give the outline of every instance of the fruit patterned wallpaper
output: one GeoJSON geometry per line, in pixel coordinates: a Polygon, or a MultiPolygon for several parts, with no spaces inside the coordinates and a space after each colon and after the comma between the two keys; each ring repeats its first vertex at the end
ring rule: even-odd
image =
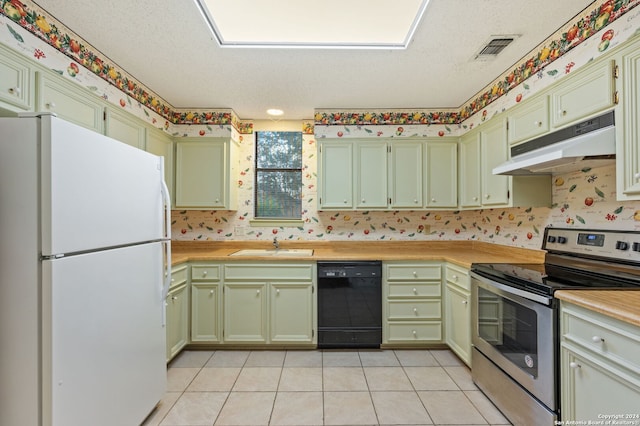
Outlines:
{"type": "Polygon", "coordinates": [[[241,206],[238,211],[173,211],[173,239],[186,240],[270,240],[274,235],[283,240],[477,240],[530,248],[540,248],[543,228],[548,225],[599,228],[640,229],[640,203],[615,202],[615,166],[609,166],[554,176],[552,207],[479,210],[475,211],[319,212],[316,207],[316,139],[321,138],[379,137],[410,138],[414,136],[457,136],[511,107],[637,33],[640,26],[640,0],[597,0],[594,9],[542,43],[537,53],[498,78],[459,111],[349,111],[317,110],[313,121],[304,122],[303,223],[300,227],[251,227],[253,188],[253,138],[251,124],[241,124],[231,111],[172,111],[166,103],[120,70],[103,61],[89,44],[78,46],[72,42],[81,39],[62,26],[56,29],[53,20],[39,14],[30,1],[0,0],[0,42],[55,71],[65,78],[87,88],[108,101],[175,136],[230,136],[241,142],[241,172],[237,179],[241,206]]]}

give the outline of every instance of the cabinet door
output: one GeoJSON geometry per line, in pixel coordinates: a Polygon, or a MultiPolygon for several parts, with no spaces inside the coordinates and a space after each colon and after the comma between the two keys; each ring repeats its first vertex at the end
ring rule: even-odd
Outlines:
{"type": "Polygon", "coordinates": [[[352,143],[346,142],[327,142],[320,145],[321,164],[320,169],[320,209],[353,209],[353,147],[352,143]]]}
{"type": "Polygon", "coordinates": [[[422,160],[423,156],[423,144],[418,142],[400,142],[394,141],[390,146],[390,172],[389,193],[392,208],[406,208],[417,209],[423,206],[423,188],[422,184],[423,180],[423,164],[422,160]]]}
{"type": "Polygon", "coordinates": [[[507,161],[509,156],[506,135],[506,130],[505,119],[497,116],[480,128],[480,146],[481,182],[482,194],[481,201],[483,206],[508,206],[511,176],[493,175],[492,170],[497,166],[507,161]]]}
{"type": "Polygon", "coordinates": [[[169,360],[179,353],[182,348],[188,343],[188,299],[187,286],[183,285],[172,289],[168,294],[166,302],[166,320],[167,342],[167,359],[169,360]]]}
{"type": "Polygon", "coordinates": [[[20,59],[12,52],[0,47],[0,108],[5,106],[12,111],[24,111],[31,110],[33,105],[32,101],[33,93],[32,87],[33,81],[33,74],[28,64],[20,59]]]}
{"type": "Polygon", "coordinates": [[[191,287],[191,341],[213,343],[220,341],[220,299],[219,292],[220,288],[218,283],[196,282],[192,282],[191,287]]]}
{"type": "Polygon", "coordinates": [[[249,343],[267,343],[267,298],[265,294],[266,288],[266,283],[245,282],[241,283],[225,283],[224,292],[224,342],[249,343]]]}
{"type": "Polygon", "coordinates": [[[586,67],[577,71],[569,77],[562,81],[551,92],[551,122],[554,127],[561,127],[594,115],[609,108],[614,105],[614,93],[615,89],[613,76],[615,63],[611,60],[597,61],[586,67]]]}
{"type": "Polygon", "coordinates": [[[459,144],[459,162],[458,169],[460,184],[460,208],[475,208],[481,206],[481,179],[480,156],[480,136],[478,132],[473,131],[461,137],[459,144]]]}
{"type": "Polygon", "coordinates": [[[314,313],[313,306],[312,283],[308,282],[294,283],[279,283],[271,282],[270,287],[270,343],[312,343],[313,339],[313,319],[314,313]]]}
{"type": "Polygon", "coordinates": [[[172,139],[165,133],[157,129],[147,129],[146,151],[156,155],[164,157],[164,174],[165,182],[169,189],[173,205],[175,205],[174,182],[174,152],[172,139]]]}
{"type": "Polygon", "coordinates": [[[622,51],[620,64],[621,68],[622,92],[621,102],[616,111],[616,164],[617,196],[618,200],[640,200],[640,123],[638,119],[640,115],[640,40],[637,40],[622,51]]]}
{"type": "MultiPolygon", "coordinates": [[[[562,417],[565,422],[572,420],[586,421],[591,420],[595,422],[602,421],[602,414],[638,414],[638,410],[640,398],[640,386],[637,379],[626,380],[624,373],[617,371],[601,361],[577,350],[573,351],[568,347],[564,345],[561,349],[561,395],[562,417]]],[[[633,421],[637,423],[638,419],[634,417],[633,421]]]]}
{"type": "Polygon", "coordinates": [[[176,202],[176,207],[209,208],[224,208],[226,199],[225,195],[226,175],[229,171],[225,164],[228,146],[225,141],[203,141],[185,142],[179,141],[176,145],[176,180],[175,184],[176,202]]]}
{"type": "Polygon", "coordinates": [[[360,209],[381,208],[386,208],[388,204],[387,191],[387,142],[371,141],[356,143],[355,147],[356,171],[356,208],[360,209]]]}
{"type": "Polygon", "coordinates": [[[456,208],[458,204],[457,193],[457,147],[456,143],[446,142],[426,142],[426,188],[425,205],[430,208],[456,208]]]}
{"type": "Polygon", "coordinates": [[[105,135],[113,138],[136,148],[145,149],[146,130],[142,123],[138,121],[130,114],[107,107],[105,110],[105,135]]]}
{"type": "Polygon", "coordinates": [[[45,72],[38,72],[38,90],[36,108],[39,111],[56,113],[59,117],[71,122],[96,131],[102,134],[104,127],[104,106],[96,96],[82,88],[71,83],[65,81],[59,76],[45,72]]]}
{"type": "Polygon", "coordinates": [[[546,94],[539,97],[530,99],[519,105],[507,111],[508,117],[508,140],[510,146],[518,143],[541,135],[549,131],[550,127],[549,118],[548,97],[546,94]]]}
{"type": "Polygon", "coordinates": [[[462,290],[458,287],[453,285],[447,284],[445,288],[445,316],[446,342],[455,353],[468,365],[470,365],[471,359],[471,324],[469,300],[469,293],[462,290]]]}

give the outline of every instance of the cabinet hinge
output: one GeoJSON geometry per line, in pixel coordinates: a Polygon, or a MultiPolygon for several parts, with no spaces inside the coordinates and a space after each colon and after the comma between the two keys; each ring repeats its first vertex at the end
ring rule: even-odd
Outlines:
{"type": "Polygon", "coordinates": [[[107,115],[106,111],[107,110],[103,111],[103,121],[106,121],[107,115]]]}
{"type": "Polygon", "coordinates": [[[508,190],[507,193],[507,199],[510,199],[510,190],[508,190]]]}
{"type": "Polygon", "coordinates": [[[618,65],[614,63],[613,66],[613,76],[616,80],[619,76],[619,67],[618,65]]]}
{"type": "Polygon", "coordinates": [[[390,197],[388,200],[388,204],[391,205],[392,203],[392,201],[390,197]]]}
{"type": "Polygon", "coordinates": [[[619,102],[619,92],[617,91],[615,91],[613,97],[613,101],[616,106],[619,102]]]}
{"type": "Polygon", "coordinates": [[[506,124],[506,129],[508,132],[509,128],[509,122],[507,119],[506,124]]]}
{"type": "Polygon", "coordinates": [[[312,330],[312,338],[315,337],[315,330],[312,330]]]}

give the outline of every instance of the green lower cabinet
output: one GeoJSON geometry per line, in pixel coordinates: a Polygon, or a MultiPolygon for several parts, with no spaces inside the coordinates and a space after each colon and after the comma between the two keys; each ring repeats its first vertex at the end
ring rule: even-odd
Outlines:
{"type": "Polygon", "coordinates": [[[470,298],[470,281],[468,269],[449,264],[445,267],[446,273],[446,277],[444,285],[445,322],[445,329],[446,343],[457,356],[469,366],[471,366],[471,329],[470,298]]]}
{"type": "Polygon", "coordinates": [[[638,424],[640,412],[640,328],[632,325],[563,301],[561,305],[560,331],[561,337],[560,360],[561,388],[561,420],[566,424],[571,421],[598,422],[605,420],[603,416],[610,415],[619,415],[617,424],[638,424]],[[633,423],[621,423],[627,421],[633,423]]]}
{"type": "Polygon", "coordinates": [[[191,270],[191,344],[204,343],[219,343],[222,341],[221,334],[221,296],[222,292],[221,287],[221,276],[220,272],[221,266],[214,264],[193,264],[191,270]]]}
{"type": "Polygon", "coordinates": [[[224,284],[224,341],[231,343],[267,343],[267,298],[265,295],[267,283],[263,282],[235,282],[224,284]]]}
{"type": "Polygon", "coordinates": [[[165,300],[166,318],[166,357],[168,362],[174,358],[187,344],[189,340],[189,319],[188,315],[189,311],[188,274],[188,265],[180,265],[172,268],[172,274],[171,283],[168,294],[165,300]]]}
{"type": "Polygon", "coordinates": [[[270,286],[270,343],[312,343],[314,336],[313,318],[314,290],[312,282],[289,283],[273,282],[270,286]]]}

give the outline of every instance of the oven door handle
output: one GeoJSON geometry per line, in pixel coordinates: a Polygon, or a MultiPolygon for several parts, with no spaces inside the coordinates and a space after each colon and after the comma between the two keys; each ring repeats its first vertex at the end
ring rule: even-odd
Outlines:
{"type": "Polygon", "coordinates": [[[552,300],[549,298],[544,296],[529,292],[507,285],[501,283],[497,281],[489,279],[472,271],[471,273],[471,277],[489,286],[492,286],[506,293],[543,304],[547,306],[551,306],[552,300]]]}

